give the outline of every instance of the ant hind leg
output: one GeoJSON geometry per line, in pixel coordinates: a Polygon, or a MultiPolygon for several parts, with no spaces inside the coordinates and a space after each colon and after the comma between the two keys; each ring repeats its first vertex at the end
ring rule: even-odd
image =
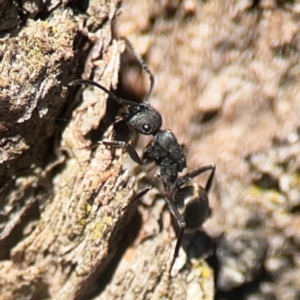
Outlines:
{"type": "Polygon", "coordinates": [[[174,252],[172,261],[169,273],[171,273],[173,267],[177,257],[178,257],[179,251],[182,243],[184,232],[184,227],[181,227],[180,230],[177,240],[174,252]]]}
{"type": "Polygon", "coordinates": [[[175,189],[178,190],[185,184],[192,179],[198,176],[203,173],[208,171],[212,171],[206,184],[205,188],[206,192],[209,192],[210,188],[211,188],[215,172],[215,165],[211,164],[212,165],[208,165],[200,167],[191,171],[185,175],[181,177],[178,178],[174,184],[175,189]]]}

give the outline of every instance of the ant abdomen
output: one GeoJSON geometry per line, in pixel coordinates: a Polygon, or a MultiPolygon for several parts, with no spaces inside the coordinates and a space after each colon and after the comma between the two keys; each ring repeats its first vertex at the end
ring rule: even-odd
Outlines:
{"type": "Polygon", "coordinates": [[[205,220],[209,217],[210,213],[210,209],[209,204],[207,193],[205,189],[199,185],[195,184],[182,188],[176,192],[175,197],[175,201],[180,213],[182,214],[186,223],[186,226],[184,230],[184,234],[190,234],[195,232],[200,229],[205,220]]]}

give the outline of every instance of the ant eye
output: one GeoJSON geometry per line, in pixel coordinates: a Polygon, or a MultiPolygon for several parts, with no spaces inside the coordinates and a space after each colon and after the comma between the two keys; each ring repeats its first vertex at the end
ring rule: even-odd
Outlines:
{"type": "Polygon", "coordinates": [[[143,129],[146,133],[147,132],[150,130],[150,126],[147,124],[143,124],[143,129]]]}

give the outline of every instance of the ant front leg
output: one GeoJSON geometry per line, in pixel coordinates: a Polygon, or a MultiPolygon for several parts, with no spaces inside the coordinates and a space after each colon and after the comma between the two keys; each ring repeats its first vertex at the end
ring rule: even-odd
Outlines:
{"type": "Polygon", "coordinates": [[[144,163],[140,157],[139,156],[135,149],[131,144],[121,141],[102,141],[103,144],[107,146],[116,147],[120,147],[125,148],[129,155],[133,161],[140,165],[143,165],[144,163]]]}

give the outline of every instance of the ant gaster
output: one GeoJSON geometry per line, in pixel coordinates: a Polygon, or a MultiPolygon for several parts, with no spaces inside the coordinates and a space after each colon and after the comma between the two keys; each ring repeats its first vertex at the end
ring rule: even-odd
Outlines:
{"type": "MultiPolygon", "coordinates": [[[[143,69],[147,72],[150,78],[150,86],[149,91],[144,101],[140,103],[128,100],[118,97],[103,86],[91,80],[78,79],[70,82],[69,86],[84,84],[92,85],[102,90],[106,93],[117,103],[123,106],[120,110],[121,117],[127,124],[127,125],[143,135],[153,135],[153,139],[144,152],[142,159],[131,144],[120,141],[103,141],[103,144],[114,147],[124,147],[133,161],[140,165],[145,165],[154,162],[160,168],[156,175],[163,183],[167,204],[172,214],[176,219],[180,229],[174,253],[172,266],[178,254],[182,240],[184,230],[191,231],[195,231],[199,229],[210,212],[207,195],[211,187],[215,170],[215,165],[209,165],[198,168],[178,178],[178,173],[182,172],[187,166],[185,157],[182,147],[178,142],[174,134],[169,130],[161,130],[162,122],[162,118],[159,112],[153,108],[149,101],[150,96],[154,85],[154,77],[142,58],[135,50],[131,43],[125,39],[126,43],[143,69]],[[204,189],[197,184],[186,186],[188,181],[209,170],[211,174],[204,189]]],[[[153,186],[149,186],[136,194],[130,201],[133,202],[145,195],[153,186]]]]}

